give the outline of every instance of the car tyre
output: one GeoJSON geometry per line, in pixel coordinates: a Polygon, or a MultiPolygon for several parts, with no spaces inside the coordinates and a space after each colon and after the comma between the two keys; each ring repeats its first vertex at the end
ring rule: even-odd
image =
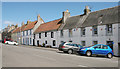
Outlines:
{"type": "Polygon", "coordinates": [[[73,54],[73,50],[71,49],[69,49],[68,52],[68,54],[73,54]]]}
{"type": "Polygon", "coordinates": [[[91,56],[92,54],[92,52],[91,51],[87,51],[86,54],[87,56],[91,56]]]}
{"type": "Polygon", "coordinates": [[[110,52],[109,54],[108,52],[107,57],[111,59],[113,56],[110,52]]]}

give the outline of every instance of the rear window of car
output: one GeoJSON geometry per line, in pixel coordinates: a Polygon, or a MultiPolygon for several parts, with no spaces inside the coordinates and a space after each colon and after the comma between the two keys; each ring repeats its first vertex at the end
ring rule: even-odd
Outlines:
{"type": "Polygon", "coordinates": [[[62,42],[61,45],[64,45],[65,43],[66,42],[62,42]]]}
{"type": "Polygon", "coordinates": [[[69,46],[74,46],[74,44],[65,44],[69,46]]]}

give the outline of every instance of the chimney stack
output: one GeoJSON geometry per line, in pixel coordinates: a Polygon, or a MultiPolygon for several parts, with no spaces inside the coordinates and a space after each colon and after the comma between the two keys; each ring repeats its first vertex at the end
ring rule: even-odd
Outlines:
{"type": "Polygon", "coordinates": [[[10,26],[11,25],[6,26],[9,28],[10,26]]]}
{"type": "Polygon", "coordinates": [[[17,23],[15,27],[16,27],[17,29],[18,25],[17,23]]]}
{"type": "Polygon", "coordinates": [[[22,22],[22,27],[24,24],[24,22],[22,22]]]}
{"type": "Polygon", "coordinates": [[[40,14],[38,14],[37,19],[38,23],[40,20],[40,14]]]}
{"type": "Polygon", "coordinates": [[[84,13],[86,15],[88,15],[91,11],[88,6],[85,6],[84,13]]]}
{"type": "Polygon", "coordinates": [[[68,9],[67,10],[63,12],[63,22],[64,24],[66,20],[69,16],[70,18],[70,13],[68,9]]]}
{"type": "Polygon", "coordinates": [[[27,22],[27,26],[30,22],[30,21],[29,19],[27,22]]]}

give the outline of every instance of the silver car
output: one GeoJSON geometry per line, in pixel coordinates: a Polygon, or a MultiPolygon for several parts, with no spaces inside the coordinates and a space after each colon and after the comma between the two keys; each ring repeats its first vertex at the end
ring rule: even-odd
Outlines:
{"type": "Polygon", "coordinates": [[[78,50],[84,46],[79,45],[81,44],[76,44],[69,42],[65,42],[59,45],[59,50],[65,52],[63,53],[73,54],[71,53],[76,53],[78,51],[80,51],[78,50]]]}

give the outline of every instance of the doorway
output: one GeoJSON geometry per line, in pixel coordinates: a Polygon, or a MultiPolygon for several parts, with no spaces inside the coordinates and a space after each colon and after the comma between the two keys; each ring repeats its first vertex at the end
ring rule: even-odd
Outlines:
{"type": "Polygon", "coordinates": [[[35,39],[33,39],[33,46],[35,46],[35,39]]]}
{"type": "Polygon", "coordinates": [[[120,58],[120,43],[118,43],[118,55],[120,58]]]}
{"type": "Polygon", "coordinates": [[[113,41],[107,41],[107,46],[108,44],[113,51],[113,41]]]}
{"type": "Polygon", "coordinates": [[[39,46],[39,40],[37,40],[37,46],[39,46]]]}
{"type": "Polygon", "coordinates": [[[56,42],[57,41],[53,40],[53,46],[56,46],[56,42]]]}

